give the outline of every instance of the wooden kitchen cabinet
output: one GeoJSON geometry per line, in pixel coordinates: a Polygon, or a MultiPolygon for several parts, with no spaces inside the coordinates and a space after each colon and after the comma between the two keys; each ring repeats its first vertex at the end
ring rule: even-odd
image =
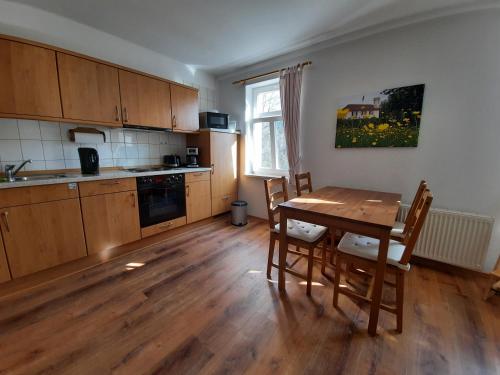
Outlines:
{"type": "Polygon", "coordinates": [[[11,278],[7,260],[5,251],[3,243],[3,239],[0,230],[0,283],[2,283],[11,280],[11,278]]]}
{"type": "Polygon", "coordinates": [[[172,84],[170,85],[172,106],[172,125],[174,131],[179,131],[194,132],[199,130],[199,122],[198,93],[196,90],[172,84]]]}
{"type": "Polygon", "coordinates": [[[5,249],[13,279],[22,276],[86,256],[87,254],[80,209],[80,202],[78,198],[17,206],[0,209],[0,223],[5,245],[5,249]]]}
{"type": "Polygon", "coordinates": [[[137,188],[136,182],[136,178],[119,178],[117,179],[110,179],[93,181],[83,182],[79,182],[79,187],[80,197],[91,196],[95,195],[113,193],[127,191],[135,191],[137,188]]]}
{"type": "Polygon", "coordinates": [[[171,129],[172,125],[171,111],[170,84],[166,82],[139,74],[123,70],[119,70],[120,91],[121,95],[123,124],[144,126],[171,129]]]}
{"type": "Polygon", "coordinates": [[[60,118],[62,114],[61,109],[55,51],[32,45],[4,39],[0,39],[0,112],[5,118],[8,114],[12,117],[35,116],[60,118]]]}
{"type": "Polygon", "coordinates": [[[199,172],[195,173],[186,173],[186,215],[188,224],[194,222],[207,218],[211,216],[211,195],[210,176],[210,172],[199,172]]]}
{"type": "Polygon", "coordinates": [[[121,126],[121,110],[118,71],[115,67],[63,53],[57,51],[57,57],[63,114],[65,119],[80,120],[100,123],[111,125],[121,126]]]}
{"type": "Polygon", "coordinates": [[[217,215],[231,210],[231,202],[237,199],[238,181],[238,135],[234,133],[230,133],[213,131],[204,131],[197,135],[190,135],[187,140],[188,145],[199,147],[200,151],[200,162],[202,166],[209,166],[212,168],[211,181],[211,206],[212,215],[217,215]]]}
{"type": "Polygon", "coordinates": [[[122,192],[89,196],[81,198],[82,212],[87,244],[88,253],[92,254],[141,239],[141,233],[139,219],[137,192],[135,190],[122,192]]]}

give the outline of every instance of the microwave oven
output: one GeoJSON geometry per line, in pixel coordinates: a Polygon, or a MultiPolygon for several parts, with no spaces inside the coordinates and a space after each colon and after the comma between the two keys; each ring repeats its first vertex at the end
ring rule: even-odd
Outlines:
{"type": "Polygon", "coordinates": [[[212,112],[203,112],[199,114],[200,124],[200,128],[207,128],[224,129],[228,129],[228,114],[212,112]]]}

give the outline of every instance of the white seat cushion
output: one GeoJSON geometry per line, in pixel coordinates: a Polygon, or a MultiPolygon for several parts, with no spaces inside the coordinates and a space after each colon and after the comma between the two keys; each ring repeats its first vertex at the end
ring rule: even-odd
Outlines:
{"type": "Polygon", "coordinates": [[[392,230],[391,231],[391,236],[403,237],[403,232],[405,225],[405,223],[400,222],[396,222],[392,230]]]}
{"type": "MultiPolygon", "coordinates": [[[[377,239],[360,235],[351,233],[346,233],[342,238],[338,246],[338,250],[342,252],[363,258],[376,261],[378,257],[379,240],[377,239]]],[[[389,244],[387,263],[395,266],[408,272],[411,266],[408,264],[404,265],[399,262],[405,250],[405,246],[399,242],[391,240],[389,244]]]]}
{"type": "MultiPolygon", "coordinates": [[[[315,242],[322,236],[327,232],[327,228],[322,226],[305,222],[294,220],[289,219],[287,222],[287,235],[294,238],[311,243],[315,242]]],[[[274,226],[274,232],[280,233],[280,225],[279,223],[274,226]]]]}

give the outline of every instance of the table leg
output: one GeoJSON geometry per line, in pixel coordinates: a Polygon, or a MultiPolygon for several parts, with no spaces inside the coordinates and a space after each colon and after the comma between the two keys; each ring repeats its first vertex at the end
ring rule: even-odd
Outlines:
{"type": "Polygon", "coordinates": [[[370,315],[368,329],[368,333],[373,336],[377,334],[377,329],[379,313],[382,295],[385,273],[388,250],[389,243],[390,237],[390,232],[383,234],[380,239],[379,250],[376,270],[374,283],[373,288],[372,299],[370,311],[370,315]]]}
{"type": "Polygon", "coordinates": [[[330,227],[329,229],[331,242],[330,251],[331,249],[330,256],[330,263],[333,267],[335,264],[334,260],[336,253],[335,238],[336,234],[336,230],[334,227],[330,227]]]}
{"type": "Polygon", "coordinates": [[[280,224],[279,247],[279,264],[278,283],[278,287],[280,291],[285,291],[285,276],[286,258],[288,245],[287,240],[287,222],[286,209],[280,208],[280,224]]]}

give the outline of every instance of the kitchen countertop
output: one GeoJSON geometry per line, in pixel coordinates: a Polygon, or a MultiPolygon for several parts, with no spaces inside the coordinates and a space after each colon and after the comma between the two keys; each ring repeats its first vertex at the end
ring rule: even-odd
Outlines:
{"type": "Polygon", "coordinates": [[[118,170],[104,171],[97,175],[84,175],[76,173],[58,173],[66,175],[63,177],[31,180],[24,181],[6,182],[0,182],[0,189],[33,186],[57,184],[77,182],[93,181],[122,178],[130,178],[170,174],[183,173],[193,173],[210,171],[210,168],[203,168],[177,168],[165,170],[138,172],[132,172],[125,170],[118,170]]]}

